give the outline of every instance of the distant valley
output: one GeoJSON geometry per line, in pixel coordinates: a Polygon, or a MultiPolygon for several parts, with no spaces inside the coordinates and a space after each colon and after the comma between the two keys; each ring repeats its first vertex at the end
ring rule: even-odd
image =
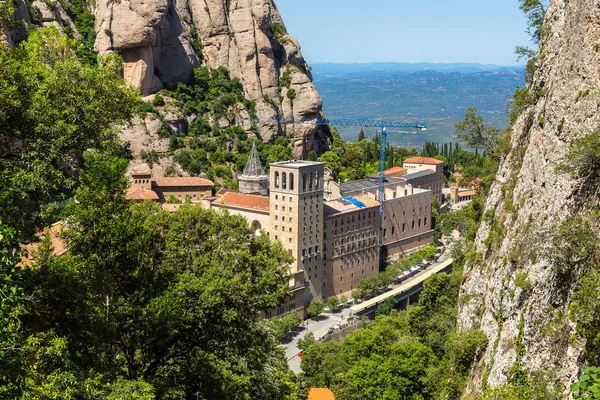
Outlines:
{"type": "MultiPolygon", "coordinates": [[[[340,64],[312,64],[314,83],[323,99],[323,109],[327,118],[369,118],[396,121],[425,121],[429,130],[418,132],[406,132],[390,131],[389,140],[392,144],[421,147],[426,141],[451,142],[454,124],[460,121],[469,107],[477,107],[487,122],[501,128],[505,127],[507,112],[506,106],[517,86],[525,86],[523,66],[507,67],[466,63],[444,64],[423,63],[413,64],[396,63],[340,64]]],[[[361,127],[339,127],[345,140],[355,140],[361,127]]],[[[367,136],[375,135],[375,129],[365,129],[367,136]]]]}

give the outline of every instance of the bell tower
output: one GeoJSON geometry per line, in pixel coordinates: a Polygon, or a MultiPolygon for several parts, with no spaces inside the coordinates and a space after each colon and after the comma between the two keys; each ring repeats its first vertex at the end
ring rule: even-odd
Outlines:
{"type": "Polygon", "coordinates": [[[250,153],[249,158],[242,175],[238,176],[239,189],[240,193],[249,194],[259,194],[265,196],[268,194],[269,186],[269,179],[264,170],[259,158],[255,143],[254,143],[250,153]]]}

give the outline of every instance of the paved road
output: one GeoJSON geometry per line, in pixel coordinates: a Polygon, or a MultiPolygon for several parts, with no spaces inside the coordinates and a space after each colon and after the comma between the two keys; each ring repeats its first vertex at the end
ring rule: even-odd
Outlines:
{"type": "MultiPolygon", "coordinates": [[[[319,319],[308,319],[304,324],[308,323],[308,328],[304,325],[302,329],[297,331],[294,336],[289,338],[282,343],[285,347],[286,358],[288,359],[289,368],[295,373],[301,372],[300,363],[300,358],[297,354],[301,351],[297,348],[297,340],[305,336],[307,332],[312,332],[316,339],[325,336],[330,328],[336,325],[337,322],[341,322],[350,316],[351,310],[347,306],[342,312],[333,314],[327,313],[321,314],[319,319]]],[[[438,262],[421,271],[409,280],[403,283],[406,283],[442,262],[450,258],[450,251],[446,251],[438,260],[438,262]]]]}
{"type": "Polygon", "coordinates": [[[284,340],[285,351],[290,369],[295,373],[301,372],[300,363],[300,358],[297,354],[301,351],[297,348],[297,341],[309,332],[313,333],[316,339],[322,337],[327,333],[329,329],[349,316],[350,312],[349,308],[346,308],[340,313],[331,314],[327,313],[321,314],[318,320],[314,319],[310,319],[304,322],[308,322],[308,328],[305,327],[297,332],[289,342],[284,340]]]}

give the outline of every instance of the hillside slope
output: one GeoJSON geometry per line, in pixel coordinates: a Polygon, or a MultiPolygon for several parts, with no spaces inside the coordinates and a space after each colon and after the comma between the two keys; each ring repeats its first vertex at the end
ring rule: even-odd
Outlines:
{"type": "Polygon", "coordinates": [[[580,244],[573,242],[573,237],[580,233],[585,237],[590,224],[586,223],[584,181],[570,174],[557,172],[557,168],[564,163],[570,147],[575,139],[588,135],[600,125],[600,95],[598,88],[600,84],[598,43],[600,39],[600,8],[585,0],[551,0],[545,21],[545,35],[541,42],[538,67],[527,92],[522,93],[520,104],[522,109],[511,131],[511,150],[501,163],[495,183],[487,201],[485,219],[478,232],[474,259],[467,264],[461,294],[459,324],[465,328],[481,328],[490,339],[483,360],[473,369],[468,390],[473,393],[507,381],[512,367],[519,366],[530,372],[541,371],[557,378],[565,389],[577,377],[585,360],[583,354],[584,341],[575,337],[574,322],[569,320],[569,304],[580,285],[582,273],[588,266],[571,256],[566,263],[560,253],[580,244]]]}

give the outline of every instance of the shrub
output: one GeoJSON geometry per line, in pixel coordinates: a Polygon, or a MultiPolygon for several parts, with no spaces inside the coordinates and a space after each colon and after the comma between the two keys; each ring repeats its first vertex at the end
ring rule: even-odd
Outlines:
{"type": "Polygon", "coordinates": [[[532,288],[531,282],[526,271],[520,271],[516,273],[515,278],[515,286],[520,288],[524,290],[528,290],[532,288]]]}
{"type": "Polygon", "coordinates": [[[164,106],[165,104],[164,98],[159,94],[156,94],[152,102],[153,105],[156,106],[164,106]]]}

